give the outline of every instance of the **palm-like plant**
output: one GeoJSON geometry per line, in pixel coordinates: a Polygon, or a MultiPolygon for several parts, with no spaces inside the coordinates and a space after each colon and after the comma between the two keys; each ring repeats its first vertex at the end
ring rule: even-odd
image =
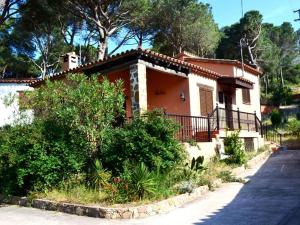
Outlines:
{"type": "Polygon", "coordinates": [[[131,184],[133,193],[138,196],[139,199],[144,199],[146,195],[150,195],[155,193],[155,180],[153,175],[148,169],[144,163],[141,163],[135,167],[132,174],[131,179],[131,184]]]}

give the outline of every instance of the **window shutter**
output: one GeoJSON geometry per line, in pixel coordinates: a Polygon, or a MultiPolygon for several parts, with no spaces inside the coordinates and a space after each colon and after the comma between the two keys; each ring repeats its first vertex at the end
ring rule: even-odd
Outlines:
{"type": "Polygon", "coordinates": [[[248,89],[242,89],[242,95],[243,103],[248,104],[252,103],[251,102],[250,95],[250,90],[248,89]]]}
{"type": "Polygon", "coordinates": [[[213,111],[213,92],[211,90],[207,90],[206,95],[207,111],[206,115],[207,114],[210,113],[213,111]]]}
{"type": "Polygon", "coordinates": [[[206,112],[206,91],[204,89],[200,89],[200,104],[201,114],[202,116],[207,115],[206,112]]]}
{"type": "Polygon", "coordinates": [[[200,92],[199,90],[200,96],[200,106],[201,116],[206,116],[213,111],[213,94],[212,90],[204,89],[205,88],[200,88],[200,92]]]}

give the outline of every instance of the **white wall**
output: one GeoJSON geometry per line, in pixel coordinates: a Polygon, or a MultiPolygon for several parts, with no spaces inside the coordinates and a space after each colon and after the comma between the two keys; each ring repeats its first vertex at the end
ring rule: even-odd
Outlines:
{"type": "MultiPolygon", "coordinates": [[[[0,83],[0,126],[11,124],[19,117],[18,94],[18,91],[32,90],[32,88],[23,83],[0,83]],[[11,96],[14,96],[14,100],[12,104],[11,105],[7,107],[4,103],[6,97],[11,95],[11,96]]],[[[27,110],[23,113],[28,116],[29,120],[31,118],[33,114],[31,110],[27,110]]]]}
{"type": "Polygon", "coordinates": [[[199,85],[205,85],[210,87],[213,88],[213,108],[217,107],[216,106],[216,101],[217,95],[216,97],[217,89],[217,84],[215,80],[210,79],[203,77],[199,75],[193,74],[189,74],[189,78],[190,106],[191,116],[200,116],[201,114],[200,106],[200,102],[199,85]]]}
{"type": "MultiPolygon", "coordinates": [[[[235,109],[239,108],[240,110],[241,111],[253,113],[256,111],[258,118],[261,119],[260,97],[260,77],[256,75],[254,75],[246,71],[245,70],[243,79],[244,78],[254,83],[253,88],[254,89],[250,89],[250,95],[251,103],[249,104],[244,104],[242,98],[242,90],[240,89],[236,89],[236,104],[232,107],[235,109]]],[[[243,73],[241,69],[236,67],[236,71],[235,76],[237,76],[241,77],[243,73]]]]}

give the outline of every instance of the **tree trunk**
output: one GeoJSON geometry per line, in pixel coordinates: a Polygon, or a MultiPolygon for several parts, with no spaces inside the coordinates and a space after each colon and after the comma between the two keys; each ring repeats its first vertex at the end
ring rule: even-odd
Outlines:
{"type": "Polygon", "coordinates": [[[104,41],[99,41],[97,52],[97,60],[103,60],[107,53],[108,43],[107,39],[106,37],[104,41]]]}

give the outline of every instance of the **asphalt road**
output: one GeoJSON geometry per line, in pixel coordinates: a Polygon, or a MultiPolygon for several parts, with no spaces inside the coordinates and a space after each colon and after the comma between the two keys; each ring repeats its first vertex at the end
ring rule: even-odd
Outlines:
{"type": "Polygon", "coordinates": [[[272,156],[267,160],[258,165],[256,169],[250,169],[244,174],[250,178],[251,182],[245,185],[238,183],[234,183],[226,184],[215,191],[210,193],[198,200],[175,210],[167,214],[159,215],[143,219],[129,220],[109,220],[76,216],[56,212],[52,212],[29,208],[25,208],[14,206],[0,206],[0,225],[92,225],[96,224],[107,225],[135,225],[139,224],[152,225],[178,225],[198,225],[202,224],[221,225],[300,225],[300,151],[284,151],[272,156]]]}

